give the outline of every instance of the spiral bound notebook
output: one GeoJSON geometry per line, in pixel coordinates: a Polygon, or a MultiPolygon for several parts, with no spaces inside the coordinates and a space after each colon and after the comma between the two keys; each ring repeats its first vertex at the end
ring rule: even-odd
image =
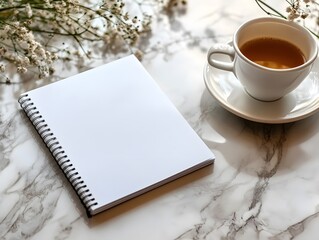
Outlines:
{"type": "Polygon", "coordinates": [[[214,159],[214,155],[194,131],[161,90],[136,58],[132,55],[68,78],[22,94],[19,100],[21,106],[57,162],[86,208],[89,215],[93,215],[130,199],[166,183],[212,163],[214,159]]]}

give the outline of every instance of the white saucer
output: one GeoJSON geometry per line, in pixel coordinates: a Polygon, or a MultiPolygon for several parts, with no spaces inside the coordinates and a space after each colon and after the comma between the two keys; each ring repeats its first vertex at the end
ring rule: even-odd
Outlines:
{"type": "Polygon", "coordinates": [[[292,92],[279,100],[272,102],[265,102],[259,101],[249,96],[232,72],[229,72],[217,69],[207,64],[204,69],[204,80],[207,88],[212,95],[224,108],[238,116],[252,121],[264,123],[270,123],[274,124],[291,122],[303,119],[319,111],[319,64],[317,59],[309,76],[292,92]]]}

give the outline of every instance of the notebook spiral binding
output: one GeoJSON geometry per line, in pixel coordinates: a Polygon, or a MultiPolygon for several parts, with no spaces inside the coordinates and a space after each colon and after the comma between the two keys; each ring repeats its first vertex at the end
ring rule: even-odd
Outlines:
{"type": "Polygon", "coordinates": [[[95,200],[79,174],[74,167],[67,155],[47,124],[40,113],[35,106],[28,94],[25,94],[20,97],[18,101],[21,107],[24,111],[41,137],[53,156],[58,164],[77,193],[80,198],[82,202],[86,207],[89,212],[92,207],[98,204],[95,200]]]}

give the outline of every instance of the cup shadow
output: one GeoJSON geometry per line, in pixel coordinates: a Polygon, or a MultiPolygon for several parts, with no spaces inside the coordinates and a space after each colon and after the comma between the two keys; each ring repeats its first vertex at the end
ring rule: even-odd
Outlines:
{"type": "MultiPolygon", "coordinates": [[[[202,95],[200,104],[201,112],[203,113],[200,124],[207,127],[201,131],[207,145],[213,149],[232,167],[238,171],[247,174],[256,176],[261,172],[266,170],[271,171],[277,175],[284,174],[298,168],[307,161],[314,161],[315,159],[300,146],[308,142],[314,138],[319,130],[318,120],[319,114],[315,114],[312,116],[297,122],[278,124],[269,124],[253,122],[239,117],[231,113],[222,107],[210,94],[206,88],[202,95]]],[[[217,156],[215,164],[219,161],[217,156]]],[[[283,105],[282,108],[290,108],[283,105]]]]}

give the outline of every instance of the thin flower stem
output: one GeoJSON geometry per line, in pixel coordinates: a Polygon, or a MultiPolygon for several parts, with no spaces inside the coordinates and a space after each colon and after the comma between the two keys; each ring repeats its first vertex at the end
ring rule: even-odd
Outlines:
{"type": "Polygon", "coordinates": [[[314,31],[307,27],[305,27],[310,33],[311,31],[311,35],[312,33],[315,37],[319,38],[319,35],[314,32],[314,31]]]}
{"type": "Polygon", "coordinates": [[[291,1],[285,0],[288,4],[289,5],[292,7],[293,7],[294,3],[295,2],[291,1]]]}
{"type": "Polygon", "coordinates": [[[268,15],[280,17],[286,19],[288,19],[285,16],[269,5],[262,0],[255,0],[255,1],[260,8],[268,15]],[[273,12],[273,13],[270,12],[265,9],[264,6],[273,12]]]}

